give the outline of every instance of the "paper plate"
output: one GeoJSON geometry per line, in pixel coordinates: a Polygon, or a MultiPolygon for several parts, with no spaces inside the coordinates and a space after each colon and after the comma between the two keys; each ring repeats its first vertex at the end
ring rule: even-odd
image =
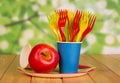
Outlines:
{"type": "Polygon", "coordinates": [[[25,45],[22,49],[20,53],[20,58],[19,62],[20,60],[19,64],[20,62],[20,67],[25,68],[29,67],[28,59],[29,55],[30,52],[32,48],[30,44],[26,44],[28,45],[25,45]]]}
{"type": "Polygon", "coordinates": [[[73,77],[86,75],[87,73],[92,71],[95,70],[95,67],[92,67],[84,69],[84,71],[82,68],[82,72],[80,71],[78,71],[78,73],[62,74],[58,72],[54,72],[56,71],[49,73],[45,74],[47,73],[42,74],[44,73],[36,73],[27,69],[24,69],[20,67],[18,67],[18,69],[20,72],[30,76],[39,77],[43,77],[56,78],[60,78],[65,77],[63,78],[69,77],[73,77]]]}

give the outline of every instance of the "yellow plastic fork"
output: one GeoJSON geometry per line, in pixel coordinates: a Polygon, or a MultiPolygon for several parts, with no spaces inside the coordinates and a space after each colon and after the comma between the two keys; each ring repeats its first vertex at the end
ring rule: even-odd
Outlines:
{"type": "Polygon", "coordinates": [[[76,38],[76,42],[80,42],[80,40],[84,31],[87,29],[89,18],[88,19],[89,13],[85,11],[83,11],[82,14],[81,20],[79,22],[79,27],[80,29],[78,33],[76,38]]]}
{"type": "Polygon", "coordinates": [[[96,16],[90,13],[89,16],[89,20],[87,29],[83,32],[82,37],[80,41],[82,42],[83,40],[86,36],[93,28],[96,20],[96,16]]]}
{"type": "Polygon", "coordinates": [[[72,23],[74,19],[74,13],[70,10],[69,9],[68,14],[69,23],[68,26],[69,24],[68,28],[69,40],[71,39],[73,32],[73,27],[72,23]]]}
{"type": "Polygon", "coordinates": [[[57,40],[60,41],[62,40],[61,35],[59,31],[58,25],[57,25],[59,17],[59,15],[58,14],[54,12],[53,14],[52,14],[48,17],[49,21],[50,27],[56,36],[57,40]]]}

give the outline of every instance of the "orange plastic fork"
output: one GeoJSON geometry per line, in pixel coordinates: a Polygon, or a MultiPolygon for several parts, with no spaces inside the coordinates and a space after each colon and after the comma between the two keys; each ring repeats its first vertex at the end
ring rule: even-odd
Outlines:
{"type": "Polygon", "coordinates": [[[89,20],[87,29],[83,32],[82,37],[80,41],[84,41],[83,40],[88,33],[92,30],[96,20],[96,17],[93,15],[91,15],[89,20]]]}
{"type": "Polygon", "coordinates": [[[64,28],[66,23],[66,18],[64,10],[60,10],[59,13],[60,17],[58,21],[58,25],[62,39],[63,42],[67,41],[66,40],[64,32],[64,28]]]}
{"type": "Polygon", "coordinates": [[[75,37],[79,31],[79,21],[82,15],[81,11],[77,10],[73,21],[73,34],[71,40],[71,42],[73,42],[75,38],[75,37]]]}

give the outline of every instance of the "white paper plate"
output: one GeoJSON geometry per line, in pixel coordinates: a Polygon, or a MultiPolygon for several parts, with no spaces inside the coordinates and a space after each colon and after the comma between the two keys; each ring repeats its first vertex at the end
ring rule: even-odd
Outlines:
{"type": "Polygon", "coordinates": [[[20,56],[20,60],[19,64],[20,62],[20,67],[25,68],[27,68],[29,64],[28,62],[28,58],[32,48],[31,49],[31,45],[28,44],[24,46],[21,51],[20,56]]]}

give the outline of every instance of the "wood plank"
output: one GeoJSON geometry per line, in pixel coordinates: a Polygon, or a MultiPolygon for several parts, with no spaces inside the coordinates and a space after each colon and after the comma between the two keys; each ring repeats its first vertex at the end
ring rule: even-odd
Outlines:
{"type": "Polygon", "coordinates": [[[14,60],[15,56],[15,55],[10,56],[12,55],[0,55],[0,79],[1,79],[3,75],[6,71],[13,60],[14,60]]]}
{"type": "Polygon", "coordinates": [[[65,78],[61,79],[63,80],[63,83],[94,83],[92,79],[87,75],[83,75],[85,76],[75,77],[69,78],[65,78]]]}
{"type": "Polygon", "coordinates": [[[83,64],[85,61],[85,65],[87,63],[92,65],[95,66],[96,66],[96,71],[93,72],[89,74],[91,78],[96,82],[94,83],[119,83],[120,81],[120,77],[112,71],[110,71],[112,70],[108,68],[105,63],[104,63],[101,61],[105,59],[100,57],[103,57],[101,56],[97,57],[99,56],[94,56],[94,58],[90,56],[83,56],[82,59],[83,62],[84,60],[83,64]]]}
{"type": "MultiPolygon", "coordinates": [[[[110,55],[110,56],[120,61],[120,54],[118,55],[110,55]]],[[[108,56],[109,56],[109,55],[108,55],[108,56]]]]}
{"type": "Polygon", "coordinates": [[[62,83],[62,80],[59,78],[42,78],[32,77],[32,83],[62,83]]]}
{"type": "Polygon", "coordinates": [[[0,79],[0,83],[30,83],[31,77],[26,75],[19,72],[18,72],[17,68],[19,65],[19,56],[16,56],[15,60],[13,62],[5,73],[1,80],[0,79]]]}
{"type": "Polygon", "coordinates": [[[111,70],[115,73],[120,76],[120,60],[119,60],[115,58],[113,57],[115,56],[107,55],[105,56],[92,56],[92,57],[100,62],[105,65],[109,68],[111,69],[109,70],[111,70]]]}

